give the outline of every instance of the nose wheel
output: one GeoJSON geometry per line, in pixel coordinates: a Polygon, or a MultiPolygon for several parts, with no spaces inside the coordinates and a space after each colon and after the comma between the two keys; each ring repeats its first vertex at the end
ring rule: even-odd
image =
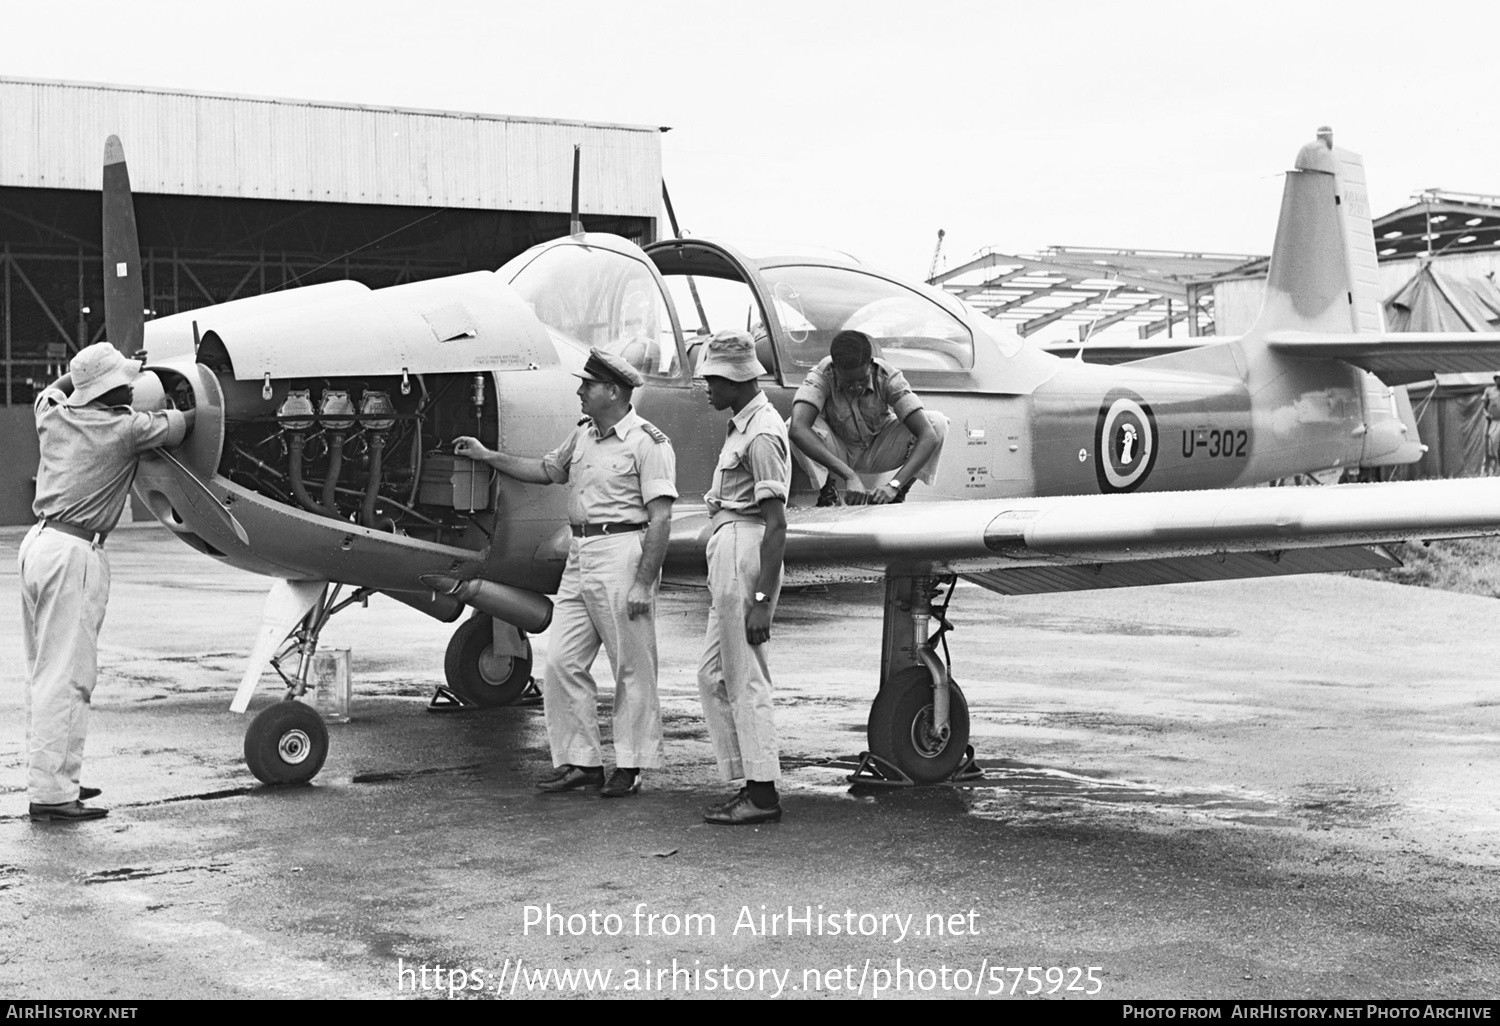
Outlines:
{"type": "Polygon", "coordinates": [[[244,756],[248,767],[259,781],[272,785],[287,785],[307,783],[320,771],[328,753],[329,735],[323,720],[314,709],[299,701],[287,699],[266,708],[253,719],[246,732],[244,740],[244,756]]]}

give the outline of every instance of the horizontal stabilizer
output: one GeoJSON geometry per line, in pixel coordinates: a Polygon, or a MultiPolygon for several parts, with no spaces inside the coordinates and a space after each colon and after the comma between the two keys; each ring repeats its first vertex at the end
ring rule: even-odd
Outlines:
{"type": "Polygon", "coordinates": [[[1319,332],[1279,331],[1266,336],[1269,348],[1283,355],[1301,358],[1338,359],[1376,374],[1386,383],[1395,385],[1430,379],[1437,373],[1500,372],[1500,333],[1447,332],[1373,333],[1336,334],[1319,332]]]}

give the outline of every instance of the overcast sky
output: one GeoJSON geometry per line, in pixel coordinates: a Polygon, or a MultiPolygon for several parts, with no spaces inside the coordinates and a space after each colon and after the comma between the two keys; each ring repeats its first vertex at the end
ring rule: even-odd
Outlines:
{"type": "Polygon", "coordinates": [[[947,229],[943,263],[954,267],[984,246],[1021,253],[1056,244],[1245,253],[1269,252],[1284,169],[1320,124],[1332,124],[1337,144],[1365,154],[1376,216],[1402,205],[1421,188],[1500,193],[1500,90],[1491,59],[1500,3],[1242,2],[842,2],[838,0],[466,3],[455,0],[101,3],[0,0],[0,75],[664,126],[664,171],[680,221],[692,234],[783,239],[844,248],[912,278],[926,276],[938,228],[947,229]]]}

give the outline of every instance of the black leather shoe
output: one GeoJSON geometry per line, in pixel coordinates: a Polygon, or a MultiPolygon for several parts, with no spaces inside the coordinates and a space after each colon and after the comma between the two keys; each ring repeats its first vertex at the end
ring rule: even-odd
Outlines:
{"type": "Polygon", "coordinates": [[[104,808],[87,806],[79,801],[58,804],[49,804],[29,803],[29,813],[32,821],[51,821],[74,822],[102,818],[108,815],[108,810],[104,808]]]}
{"type": "Polygon", "coordinates": [[[601,798],[616,798],[634,795],[639,792],[641,785],[641,775],[639,771],[632,773],[627,770],[616,768],[610,775],[601,792],[601,798]]]}
{"type": "Polygon", "coordinates": [[[588,768],[567,765],[566,772],[556,777],[544,780],[537,785],[540,791],[558,793],[587,788],[600,788],[604,782],[603,766],[588,768]]]}
{"type": "Polygon", "coordinates": [[[782,809],[779,804],[765,810],[753,804],[747,793],[738,797],[727,805],[708,811],[704,817],[706,823],[717,825],[753,825],[781,821],[782,809]]]}
{"type": "Polygon", "coordinates": [[[741,787],[736,794],[722,801],[711,804],[705,807],[704,812],[705,817],[721,812],[748,795],[748,787],[741,787]]]}
{"type": "Polygon", "coordinates": [[[87,801],[99,797],[102,793],[101,789],[97,788],[80,786],[78,800],[81,801],[87,801]]]}

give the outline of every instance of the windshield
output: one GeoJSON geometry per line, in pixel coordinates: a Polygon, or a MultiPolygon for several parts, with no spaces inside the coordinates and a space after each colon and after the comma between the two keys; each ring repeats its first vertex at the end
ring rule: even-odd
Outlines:
{"type": "Polygon", "coordinates": [[[860,330],[871,337],[878,355],[903,371],[951,371],[972,368],[974,356],[973,335],[965,324],[938,303],[897,283],[853,269],[819,266],[785,266],[762,269],[761,276],[771,290],[777,315],[783,328],[788,369],[810,369],[826,356],[833,336],[843,330],[860,330]]]}
{"type": "MultiPolygon", "coordinates": [[[[678,373],[678,349],[666,302],[648,266],[641,259],[595,246],[562,244],[543,251],[515,272],[510,284],[557,340],[584,353],[593,348],[620,355],[649,378],[675,378],[678,373]]],[[[502,268],[502,277],[513,265],[502,268]]]]}

